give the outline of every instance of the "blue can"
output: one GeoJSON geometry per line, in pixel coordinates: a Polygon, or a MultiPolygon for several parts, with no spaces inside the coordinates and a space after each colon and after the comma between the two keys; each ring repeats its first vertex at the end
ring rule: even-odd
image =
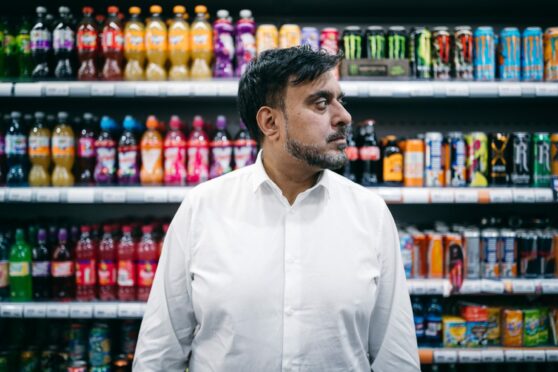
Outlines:
{"type": "Polygon", "coordinates": [[[403,263],[405,274],[407,279],[411,278],[413,273],[412,271],[413,263],[413,256],[414,244],[411,235],[404,233],[399,233],[400,240],[400,244],[401,256],[403,263]]]}
{"type": "Polygon", "coordinates": [[[314,27],[303,27],[301,30],[301,45],[306,45],[310,46],[312,50],[317,51],[319,50],[320,35],[318,29],[314,27]]]}
{"type": "Polygon", "coordinates": [[[542,81],[543,79],[544,66],[543,49],[543,30],[539,27],[528,27],[523,31],[522,46],[523,51],[522,60],[522,76],[524,81],[542,81]]]}
{"type": "Polygon", "coordinates": [[[521,35],[519,29],[515,27],[506,27],[501,31],[499,41],[499,63],[500,79],[506,81],[518,81],[521,77],[521,35]]]}
{"type": "Polygon", "coordinates": [[[444,166],[446,174],[445,178],[446,186],[457,187],[465,187],[467,183],[466,175],[467,177],[467,145],[463,133],[459,132],[450,132],[448,135],[444,145],[448,147],[444,152],[446,165],[444,166]]]}
{"type": "Polygon", "coordinates": [[[491,81],[495,79],[495,36],[493,28],[489,26],[483,26],[477,28],[474,33],[475,46],[474,51],[474,72],[476,80],[491,81]]]}

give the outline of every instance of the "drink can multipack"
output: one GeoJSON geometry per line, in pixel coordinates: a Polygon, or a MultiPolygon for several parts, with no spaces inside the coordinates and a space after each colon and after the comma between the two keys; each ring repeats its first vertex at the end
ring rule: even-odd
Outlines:
{"type": "Polygon", "coordinates": [[[366,54],[367,58],[373,60],[382,59],[386,58],[387,54],[386,49],[386,34],[384,28],[381,26],[370,26],[366,28],[365,36],[366,50],[366,54]]]}
{"type": "Polygon", "coordinates": [[[501,268],[501,278],[513,278],[517,277],[517,256],[516,235],[515,231],[504,229],[500,231],[501,247],[502,251],[501,268]]]}
{"type": "Polygon", "coordinates": [[[342,37],[342,42],[344,53],[345,59],[350,60],[360,59],[363,55],[362,50],[363,41],[362,43],[362,29],[358,26],[349,26],[344,29],[342,37]]]}
{"type": "Polygon", "coordinates": [[[466,186],[467,174],[467,147],[464,136],[461,132],[449,132],[446,140],[444,143],[444,154],[445,184],[446,186],[459,187],[466,186]]]}
{"type": "Polygon", "coordinates": [[[301,43],[301,30],[299,26],[295,24],[284,24],[279,31],[279,48],[287,48],[299,46],[301,43]]]}
{"type": "Polygon", "coordinates": [[[443,144],[443,135],[439,132],[429,132],[425,134],[425,186],[430,187],[440,187],[444,185],[444,175],[442,154],[443,144]]]}
{"type": "Polygon", "coordinates": [[[558,27],[553,27],[546,29],[544,36],[544,74],[545,80],[550,81],[558,81],[558,27]]]}
{"type": "Polygon", "coordinates": [[[431,39],[431,33],[429,29],[425,27],[419,26],[412,29],[409,36],[409,54],[412,72],[412,76],[422,79],[429,79],[433,76],[431,72],[432,66],[432,57],[431,48],[432,44],[431,39]]]}
{"type": "Polygon", "coordinates": [[[411,187],[418,187],[423,186],[424,180],[424,158],[425,154],[424,145],[424,141],[417,139],[407,139],[405,142],[404,165],[404,186],[411,187]]]}
{"type": "Polygon", "coordinates": [[[481,276],[481,250],[480,233],[478,229],[466,229],[463,233],[463,243],[465,252],[466,260],[466,275],[465,273],[467,279],[479,279],[481,276]]]}
{"type": "Polygon", "coordinates": [[[305,46],[309,46],[313,51],[318,51],[320,47],[320,33],[316,27],[303,27],[301,31],[301,45],[305,46]]]}
{"type": "Polygon", "coordinates": [[[474,39],[472,30],[470,26],[457,26],[454,31],[453,65],[455,78],[459,80],[473,80],[473,51],[474,39]]]}
{"type": "Polygon", "coordinates": [[[523,31],[522,40],[522,79],[526,81],[542,81],[543,79],[544,66],[543,49],[543,33],[541,27],[528,27],[523,31]]]}
{"type": "Polygon", "coordinates": [[[451,39],[449,29],[444,26],[440,26],[433,29],[432,38],[432,54],[433,58],[432,61],[433,77],[437,80],[449,80],[451,67],[451,39]]]}
{"type": "Polygon", "coordinates": [[[476,80],[491,81],[495,79],[495,68],[496,64],[495,57],[495,47],[496,43],[494,31],[491,26],[481,26],[476,29],[474,33],[475,46],[474,49],[474,75],[476,80]]]}
{"type": "Polygon", "coordinates": [[[339,38],[339,29],[330,27],[329,28],[325,28],[321,30],[320,37],[320,48],[331,54],[337,54],[339,50],[338,42],[339,38]]]}
{"type": "Polygon", "coordinates": [[[405,27],[401,26],[391,26],[388,30],[388,39],[387,37],[388,45],[388,58],[398,60],[407,58],[407,33],[405,27]]]}
{"type": "Polygon", "coordinates": [[[497,230],[491,229],[486,229],[481,232],[481,244],[482,266],[482,277],[486,279],[500,279],[500,253],[499,234],[497,230]]]}
{"type": "Polygon", "coordinates": [[[258,55],[262,53],[263,51],[271,49],[278,48],[279,44],[279,36],[278,31],[276,26],[271,24],[263,24],[258,27],[256,35],[257,51],[258,55]]]}
{"type": "Polygon", "coordinates": [[[521,77],[521,35],[519,29],[515,27],[506,27],[501,31],[499,41],[498,66],[499,64],[500,79],[506,81],[518,81],[521,77]]]}
{"type": "Polygon", "coordinates": [[[514,132],[512,135],[511,161],[510,180],[513,185],[520,186],[526,186],[530,184],[531,178],[530,166],[531,162],[530,157],[530,149],[531,135],[526,132],[514,132]]]}

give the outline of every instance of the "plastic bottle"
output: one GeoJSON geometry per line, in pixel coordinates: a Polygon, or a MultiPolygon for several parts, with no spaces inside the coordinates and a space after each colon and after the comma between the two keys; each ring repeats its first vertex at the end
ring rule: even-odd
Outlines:
{"type": "Polygon", "coordinates": [[[116,300],[116,249],[112,233],[113,233],[111,225],[103,225],[103,235],[99,245],[98,256],[99,260],[98,267],[99,299],[103,301],[112,301],[116,300]]]}
{"type": "Polygon", "coordinates": [[[413,315],[415,327],[415,331],[418,343],[421,344],[424,342],[424,333],[425,329],[424,328],[425,324],[424,311],[424,307],[422,301],[418,298],[414,297],[412,300],[412,305],[413,315]]]}
{"type": "Polygon", "coordinates": [[[74,133],[70,125],[67,124],[68,116],[67,112],[58,112],[58,125],[54,128],[52,136],[52,156],[55,166],[52,175],[52,185],[59,187],[66,187],[74,185],[74,177],[72,173],[72,168],[75,158],[75,140],[74,133]]]}
{"type": "Polygon", "coordinates": [[[347,131],[346,139],[347,143],[347,147],[345,148],[345,152],[347,159],[345,164],[339,171],[343,176],[354,182],[358,182],[360,178],[358,173],[360,173],[358,168],[359,162],[359,149],[357,146],[354,136],[354,132],[352,126],[347,131]]]}
{"type": "Polygon", "coordinates": [[[191,42],[192,58],[191,77],[194,79],[206,79],[211,78],[212,74],[211,67],[211,63],[213,56],[213,49],[212,28],[207,19],[207,8],[202,5],[195,6],[196,17],[191,26],[191,42]]]}
{"type": "Polygon", "coordinates": [[[52,36],[46,20],[46,15],[47,11],[45,7],[40,6],[36,8],[37,18],[30,32],[30,46],[33,64],[32,77],[38,79],[42,79],[50,76],[51,72],[49,65],[49,57],[52,46],[52,36]]]}
{"type": "Polygon", "coordinates": [[[142,226],[142,237],[138,245],[138,263],[137,267],[138,273],[138,280],[137,297],[138,301],[147,301],[157,267],[157,261],[158,249],[152,235],[153,231],[153,227],[150,225],[142,226]]]}
{"type": "Polygon", "coordinates": [[[240,120],[240,129],[236,136],[233,144],[234,146],[234,169],[239,169],[252,164],[256,162],[255,161],[257,156],[257,143],[251,136],[244,123],[240,120]]]}
{"type": "Polygon", "coordinates": [[[33,300],[43,300],[50,299],[51,295],[51,261],[50,263],[51,256],[49,248],[47,244],[47,230],[43,228],[38,230],[36,244],[33,245],[32,250],[32,276],[33,300]]]}
{"type": "Polygon", "coordinates": [[[70,11],[68,7],[62,6],[59,9],[59,20],[54,28],[53,35],[53,47],[55,59],[55,63],[54,74],[56,78],[63,79],[71,79],[74,75],[74,70],[72,66],[71,60],[74,49],[75,37],[74,31],[71,26],[69,17],[70,11]]]}
{"type": "Polygon", "coordinates": [[[176,116],[172,116],[169,123],[170,129],[165,138],[164,145],[164,179],[165,185],[172,185],[176,186],[181,185],[186,185],[186,178],[187,174],[186,167],[186,155],[187,141],[185,136],[180,129],[181,129],[181,120],[176,116]]]}
{"type": "Polygon", "coordinates": [[[203,129],[204,122],[201,116],[195,116],[193,122],[193,130],[188,140],[187,185],[196,185],[207,180],[209,175],[209,143],[208,138],[203,129]]]}
{"type": "Polygon", "coordinates": [[[186,22],[187,14],[184,6],[177,5],[173,9],[174,17],[171,21],[168,32],[168,39],[169,57],[171,64],[169,75],[169,80],[183,80],[187,79],[189,74],[188,65],[190,54],[190,29],[188,23],[186,22]]]}
{"type": "Polygon", "coordinates": [[[139,181],[140,165],[139,167],[140,153],[138,144],[133,132],[136,126],[135,120],[130,116],[126,116],[123,123],[124,131],[120,139],[118,147],[118,167],[117,176],[119,185],[138,185],[139,181]]]}
{"type": "Polygon", "coordinates": [[[211,152],[211,166],[209,175],[211,179],[218,177],[232,170],[231,166],[232,160],[233,147],[226,130],[226,118],[221,115],[217,117],[216,126],[217,130],[210,144],[211,152]]]}
{"type": "Polygon", "coordinates": [[[96,263],[96,252],[95,245],[91,237],[89,226],[83,225],[80,229],[81,234],[79,240],[76,245],[75,253],[76,259],[76,299],[82,301],[91,301],[96,299],[96,286],[97,282],[96,278],[97,274],[96,263]]]}
{"type": "Polygon", "coordinates": [[[140,176],[141,184],[144,185],[160,185],[163,181],[163,142],[161,134],[157,130],[159,126],[158,120],[153,115],[148,117],[146,124],[147,130],[144,134],[141,141],[141,154],[142,164],[140,176]]]}
{"type": "Polygon", "coordinates": [[[167,26],[161,17],[162,9],[160,5],[152,5],[150,8],[151,15],[146,24],[146,30],[145,37],[147,62],[146,75],[146,79],[152,81],[157,81],[166,80],[167,76],[165,65],[167,58],[168,49],[167,44],[167,26]]]}
{"type": "Polygon", "coordinates": [[[122,229],[123,234],[118,244],[118,272],[117,276],[118,288],[118,299],[121,301],[132,301],[136,300],[137,270],[137,254],[136,245],[132,235],[132,227],[126,224],[122,229]]]}
{"type": "Polygon", "coordinates": [[[372,120],[364,120],[359,127],[360,134],[359,143],[359,157],[361,165],[361,173],[360,183],[364,186],[372,186],[376,185],[380,182],[381,164],[380,155],[381,151],[375,133],[375,122],[372,120]]]}
{"type": "Polygon", "coordinates": [[[425,341],[427,345],[435,347],[441,345],[442,341],[442,307],[437,298],[433,297],[430,302],[427,309],[425,320],[425,341]]]}
{"type": "Polygon", "coordinates": [[[104,63],[102,71],[103,80],[122,80],[123,74],[122,63],[124,43],[124,39],[121,22],[118,16],[119,9],[115,6],[108,6],[108,16],[103,27],[102,38],[102,51],[104,59],[104,63]]]}
{"type": "Polygon", "coordinates": [[[4,231],[0,231],[0,301],[8,299],[10,295],[9,290],[9,257],[10,251],[9,238],[4,231]]]}
{"type": "Polygon", "coordinates": [[[90,186],[94,184],[94,173],[96,161],[95,140],[95,134],[93,130],[93,115],[90,113],[84,113],[83,115],[82,126],[80,130],[77,146],[77,165],[76,170],[77,184],[81,185],[90,186]]]}
{"type": "Polygon", "coordinates": [[[33,67],[30,44],[30,26],[27,18],[24,18],[20,26],[18,34],[16,38],[18,56],[19,78],[27,78],[31,77],[33,67]]]}
{"type": "Polygon", "coordinates": [[[96,155],[96,165],[94,175],[95,181],[97,185],[103,185],[107,186],[115,184],[117,147],[116,141],[114,140],[111,132],[114,130],[114,122],[107,116],[103,116],[100,124],[101,132],[95,143],[96,155]]]}
{"type": "MultiPolygon", "coordinates": [[[[5,124],[7,123],[6,116],[4,118],[0,118],[0,186],[5,185],[6,179],[7,169],[6,154],[5,149],[6,151],[5,132],[5,124]]],[[[10,115],[7,115],[8,120],[10,115]]]]}
{"type": "Polygon", "coordinates": [[[83,8],[83,17],[77,29],[77,51],[80,64],[78,71],[78,79],[83,81],[96,80],[98,76],[97,66],[98,38],[98,31],[96,23],[93,17],[93,8],[88,6],[83,8]]]}
{"type": "Polygon", "coordinates": [[[239,15],[240,17],[236,25],[236,60],[237,66],[235,75],[239,77],[244,73],[249,62],[256,57],[257,52],[255,34],[256,36],[256,25],[252,16],[252,12],[247,9],[241,10],[239,15]]]}
{"type": "Polygon", "coordinates": [[[63,301],[72,301],[75,297],[75,273],[74,256],[68,244],[68,234],[67,229],[61,228],[58,233],[58,244],[53,252],[51,265],[52,287],[52,295],[54,300],[63,301]]]}
{"type": "Polygon", "coordinates": [[[383,183],[390,185],[401,185],[403,180],[403,156],[401,150],[397,144],[396,137],[394,136],[386,136],[386,145],[383,151],[383,183]]]}
{"type": "Polygon", "coordinates": [[[49,129],[44,125],[45,114],[42,112],[35,112],[35,123],[32,128],[29,135],[29,159],[32,165],[28,179],[30,186],[34,187],[50,185],[50,177],[49,170],[51,158],[50,143],[51,134],[49,129]]]}
{"type": "Polygon", "coordinates": [[[130,19],[126,24],[124,34],[124,51],[127,62],[124,73],[125,80],[133,81],[142,80],[145,78],[144,72],[145,54],[145,28],[143,23],[140,18],[141,11],[140,7],[129,7],[130,19]]]}
{"type": "Polygon", "coordinates": [[[14,30],[10,25],[9,21],[5,21],[2,28],[2,32],[4,36],[3,49],[4,58],[3,73],[2,77],[17,77],[18,73],[17,48],[16,38],[14,35],[14,30]]]}
{"type": "Polygon", "coordinates": [[[222,9],[217,12],[217,18],[214,24],[214,46],[215,60],[213,76],[221,78],[228,78],[232,77],[234,72],[232,63],[235,56],[234,39],[234,27],[231,22],[229,12],[226,10],[222,9]]]}
{"type": "Polygon", "coordinates": [[[11,123],[6,135],[6,157],[8,169],[6,177],[6,182],[8,186],[26,186],[28,181],[27,176],[27,137],[24,133],[21,121],[21,113],[15,111],[11,113],[11,123]]]}
{"type": "Polygon", "coordinates": [[[25,233],[23,229],[16,229],[15,242],[12,246],[10,251],[9,266],[10,297],[12,301],[28,301],[32,300],[32,288],[31,265],[32,256],[31,249],[25,240],[25,233]]]}

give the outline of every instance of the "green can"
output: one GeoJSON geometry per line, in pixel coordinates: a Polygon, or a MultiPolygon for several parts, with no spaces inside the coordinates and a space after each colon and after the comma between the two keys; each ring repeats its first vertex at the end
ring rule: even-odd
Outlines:
{"type": "Polygon", "coordinates": [[[401,26],[391,26],[388,30],[388,58],[398,60],[407,58],[407,33],[405,27],[401,26]]]}
{"type": "Polygon", "coordinates": [[[541,345],[546,345],[548,344],[550,339],[549,336],[550,336],[549,329],[549,309],[547,308],[541,308],[540,311],[539,332],[538,335],[538,344],[541,345]]]}
{"type": "Polygon", "coordinates": [[[539,343],[539,333],[540,319],[541,315],[539,309],[528,309],[523,311],[524,315],[524,325],[523,346],[529,347],[533,346],[537,346],[539,343]]]}
{"type": "Polygon", "coordinates": [[[373,60],[382,59],[386,58],[386,36],[384,28],[380,26],[367,26],[365,37],[366,43],[367,58],[373,60]]]}
{"type": "Polygon", "coordinates": [[[362,29],[358,26],[349,26],[344,29],[342,38],[344,55],[345,59],[350,60],[358,59],[362,58],[362,29]]]}
{"type": "Polygon", "coordinates": [[[550,154],[551,144],[549,132],[538,132],[533,134],[532,139],[533,156],[532,177],[534,187],[550,187],[551,176],[550,161],[550,154]]]}
{"type": "Polygon", "coordinates": [[[422,79],[429,79],[433,76],[431,72],[432,66],[431,39],[431,33],[427,27],[416,27],[411,30],[409,41],[409,52],[412,75],[415,77],[422,79]]]}

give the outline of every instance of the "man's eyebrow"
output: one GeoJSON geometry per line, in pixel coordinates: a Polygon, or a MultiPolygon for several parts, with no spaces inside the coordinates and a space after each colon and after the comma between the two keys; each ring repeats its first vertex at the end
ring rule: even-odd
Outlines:
{"type": "MultiPolygon", "coordinates": [[[[307,102],[312,102],[320,98],[324,98],[328,100],[328,101],[334,98],[335,94],[332,92],[328,90],[320,90],[318,91],[313,93],[308,96],[305,100],[307,102]]],[[[341,92],[336,99],[340,100],[344,98],[345,97],[345,93],[341,92]]]]}

